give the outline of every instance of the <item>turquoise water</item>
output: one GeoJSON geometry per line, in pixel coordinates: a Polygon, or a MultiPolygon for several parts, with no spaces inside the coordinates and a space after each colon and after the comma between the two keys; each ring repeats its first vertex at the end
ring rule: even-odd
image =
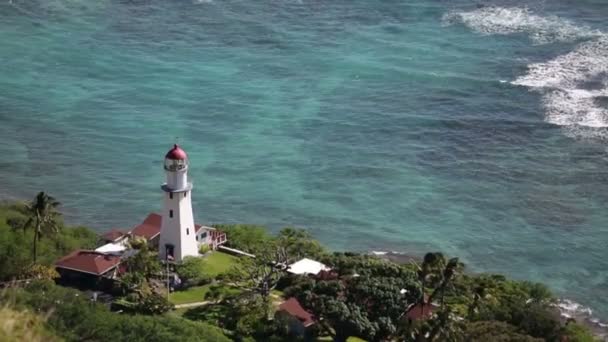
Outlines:
{"type": "Polygon", "coordinates": [[[0,0],[0,155],[0,188],[4,197],[28,198],[43,189],[62,200],[69,220],[102,230],[131,227],[161,205],[162,158],[176,138],[190,154],[195,215],[201,223],[242,222],[263,224],[275,229],[290,225],[305,227],[332,249],[393,250],[414,255],[436,249],[462,258],[475,271],[497,271],[519,278],[547,282],[559,294],[591,307],[601,317],[608,317],[608,39],[608,3],[602,0],[570,1],[520,1],[484,2],[425,0],[403,1],[303,1],[17,0],[0,0]]]}

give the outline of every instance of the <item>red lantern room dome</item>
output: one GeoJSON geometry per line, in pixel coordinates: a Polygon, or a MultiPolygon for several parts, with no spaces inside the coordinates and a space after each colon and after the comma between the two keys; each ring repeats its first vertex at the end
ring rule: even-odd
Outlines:
{"type": "Polygon", "coordinates": [[[166,156],[165,154],[165,159],[176,160],[186,160],[187,156],[186,152],[182,149],[176,144],[175,144],[173,148],[167,152],[166,156]]]}

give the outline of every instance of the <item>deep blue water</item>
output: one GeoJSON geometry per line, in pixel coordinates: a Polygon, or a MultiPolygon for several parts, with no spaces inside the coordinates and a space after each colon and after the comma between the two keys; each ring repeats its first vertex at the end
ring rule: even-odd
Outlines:
{"type": "Polygon", "coordinates": [[[501,272],[519,278],[546,282],[559,294],[592,307],[600,317],[608,317],[608,38],[608,2],[603,0],[567,1],[463,1],[417,0],[409,1],[335,0],[185,1],[149,0],[0,0],[0,189],[4,197],[28,198],[43,189],[62,200],[69,222],[89,225],[100,231],[115,227],[128,229],[161,205],[162,157],[177,138],[190,155],[195,215],[201,223],[237,222],[258,223],[275,229],[290,225],[307,228],[330,248],[356,250],[393,250],[417,255],[433,249],[461,257],[473,270],[501,272]]]}

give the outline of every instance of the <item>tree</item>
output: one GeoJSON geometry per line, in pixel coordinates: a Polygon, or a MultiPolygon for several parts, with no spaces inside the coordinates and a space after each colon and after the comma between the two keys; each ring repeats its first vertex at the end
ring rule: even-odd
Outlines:
{"type": "Polygon", "coordinates": [[[583,342],[593,342],[597,341],[591,332],[585,327],[577,323],[573,320],[571,320],[566,323],[565,327],[563,327],[561,337],[562,335],[562,340],[570,341],[583,342]]]}
{"type": "Polygon", "coordinates": [[[147,281],[152,277],[159,274],[161,270],[161,265],[159,261],[157,251],[151,248],[144,239],[135,239],[130,245],[137,250],[136,254],[126,259],[127,272],[142,274],[147,281]]]}
{"type": "Polygon", "coordinates": [[[120,280],[120,285],[125,292],[132,291],[139,293],[141,300],[146,295],[150,294],[151,290],[150,281],[153,277],[159,275],[161,271],[161,265],[159,261],[157,252],[149,247],[145,239],[134,239],[130,242],[132,248],[136,249],[137,252],[133,255],[125,259],[126,270],[127,272],[120,280]]]}
{"type": "Polygon", "coordinates": [[[203,258],[197,257],[187,256],[180,264],[176,265],[176,271],[180,278],[185,284],[186,287],[190,286],[194,286],[201,285],[205,283],[208,283],[211,279],[207,273],[206,266],[206,262],[203,258]]]}
{"type": "Polygon", "coordinates": [[[466,324],[465,329],[465,340],[473,342],[484,342],[488,341],[505,342],[541,342],[545,339],[540,339],[524,334],[520,333],[516,327],[504,322],[494,321],[478,321],[476,322],[471,322],[466,324]]]}
{"type": "Polygon", "coordinates": [[[41,313],[47,318],[46,323],[52,332],[56,334],[65,341],[89,341],[170,342],[187,341],[226,342],[230,341],[217,327],[168,315],[127,315],[111,312],[106,305],[91,302],[86,294],[73,289],[57,286],[50,282],[35,282],[23,289],[17,288],[8,290],[9,293],[0,293],[0,297],[11,298],[17,308],[26,308],[32,311],[41,313]]]}
{"type": "Polygon", "coordinates": [[[437,270],[445,263],[445,259],[441,253],[434,253],[433,252],[425,254],[421,265],[415,264],[416,268],[416,272],[420,286],[420,296],[418,301],[420,304],[420,308],[421,312],[424,311],[424,307],[427,303],[426,294],[427,287],[429,282],[433,284],[438,282],[437,270]]]}
{"type": "Polygon", "coordinates": [[[46,280],[52,280],[56,279],[60,277],[59,273],[52,267],[47,266],[38,264],[33,264],[27,268],[23,274],[23,278],[27,279],[46,280]]]}
{"type": "Polygon", "coordinates": [[[460,270],[459,258],[451,258],[446,264],[443,260],[439,259],[438,265],[443,267],[437,271],[440,280],[439,284],[432,293],[429,298],[429,302],[432,303],[434,299],[438,296],[440,296],[441,309],[443,309],[445,305],[445,291],[450,285],[456,274],[460,270]]]}
{"type": "Polygon", "coordinates": [[[56,210],[60,203],[44,192],[39,192],[34,200],[27,205],[26,208],[29,218],[23,226],[24,231],[29,227],[34,228],[33,247],[33,262],[36,263],[37,259],[37,246],[41,236],[47,233],[55,233],[59,231],[58,219],[61,214],[56,210]]]}
{"type": "Polygon", "coordinates": [[[336,341],[344,341],[351,336],[357,336],[369,341],[381,341],[390,340],[398,331],[402,315],[407,307],[418,300],[420,291],[414,273],[402,266],[372,256],[352,254],[337,253],[332,256],[325,258],[324,262],[331,267],[336,276],[330,279],[302,277],[298,278],[293,285],[284,290],[286,297],[294,296],[308,310],[317,318],[317,324],[336,341]]]}
{"type": "Polygon", "coordinates": [[[258,253],[255,258],[242,258],[240,262],[227,272],[223,277],[223,282],[241,289],[241,296],[260,295],[265,301],[271,292],[277,285],[284,272],[284,268],[287,263],[288,257],[284,249],[275,245],[269,245],[265,250],[258,253]]]}
{"type": "Polygon", "coordinates": [[[152,315],[165,313],[173,309],[173,304],[170,303],[165,297],[155,293],[151,293],[143,296],[137,303],[136,308],[137,312],[140,313],[152,315]]]}
{"type": "Polygon", "coordinates": [[[234,225],[214,225],[214,227],[226,233],[227,237],[228,245],[233,248],[257,255],[259,252],[263,251],[267,248],[268,244],[273,242],[274,238],[271,236],[266,228],[259,226],[243,224],[238,224],[234,225]]]}
{"type": "Polygon", "coordinates": [[[289,228],[284,228],[278,233],[277,240],[278,244],[285,249],[287,254],[294,259],[299,259],[307,257],[309,258],[318,259],[322,257],[326,253],[324,249],[318,241],[314,240],[308,231],[301,229],[292,228],[288,227],[289,228]]]}

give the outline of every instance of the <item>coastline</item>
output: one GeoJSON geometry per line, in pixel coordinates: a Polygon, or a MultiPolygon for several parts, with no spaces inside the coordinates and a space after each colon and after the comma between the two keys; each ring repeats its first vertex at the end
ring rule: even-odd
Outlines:
{"type": "MultiPolygon", "coordinates": [[[[570,299],[561,296],[554,305],[563,321],[564,322],[573,318],[576,322],[584,325],[590,329],[596,337],[608,342],[608,321],[603,321],[599,318],[594,316],[593,309],[570,299]]],[[[372,250],[370,251],[359,251],[362,253],[373,255],[392,262],[400,264],[410,263],[414,262],[418,263],[422,262],[422,256],[408,253],[395,251],[372,250]]],[[[9,196],[3,193],[0,199],[0,204],[15,202],[25,202],[25,199],[9,196]]],[[[69,220],[67,223],[71,225],[81,226],[82,224],[69,220]]],[[[93,230],[99,234],[103,233],[103,231],[99,232],[93,230]]]]}
{"type": "MultiPolygon", "coordinates": [[[[582,324],[589,328],[597,338],[608,341],[608,322],[604,321],[594,316],[592,309],[567,298],[558,298],[554,306],[559,312],[560,316],[564,322],[570,319],[574,319],[578,323],[582,324]]],[[[371,251],[367,253],[397,263],[402,263],[418,262],[422,260],[421,256],[412,255],[395,251],[371,251]]]]}

